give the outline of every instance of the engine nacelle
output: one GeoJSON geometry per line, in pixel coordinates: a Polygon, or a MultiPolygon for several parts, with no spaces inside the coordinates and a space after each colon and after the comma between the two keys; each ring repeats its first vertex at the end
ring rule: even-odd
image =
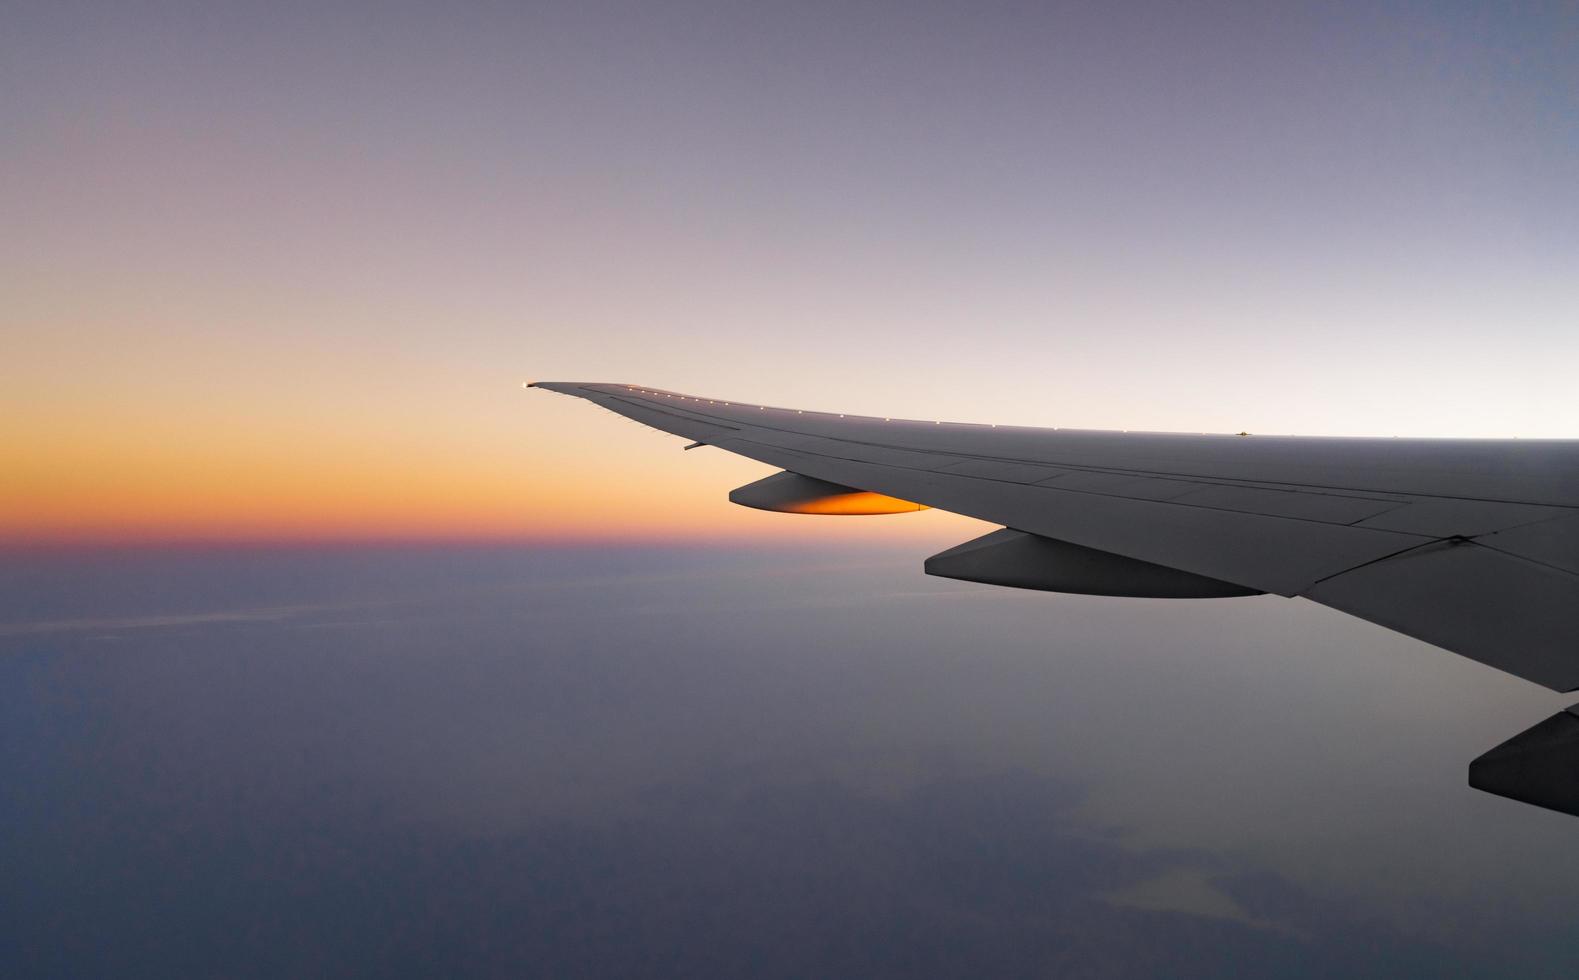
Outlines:
{"type": "Polygon", "coordinates": [[[1257,595],[1263,592],[1189,572],[1015,530],[1004,528],[930,557],[924,564],[926,574],[1001,586],[1090,595],[1167,598],[1203,598],[1257,595]]]}
{"type": "Polygon", "coordinates": [[[735,489],[729,495],[730,502],[758,509],[787,513],[834,515],[868,515],[913,512],[928,509],[926,506],[876,493],[816,479],[799,474],[785,471],[735,489]]]}
{"type": "Polygon", "coordinates": [[[1468,783],[1472,788],[1572,815],[1579,815],[1579,705],[1574,705],[1496,747],[1474,760],[1469,766],[1468,783]]]}

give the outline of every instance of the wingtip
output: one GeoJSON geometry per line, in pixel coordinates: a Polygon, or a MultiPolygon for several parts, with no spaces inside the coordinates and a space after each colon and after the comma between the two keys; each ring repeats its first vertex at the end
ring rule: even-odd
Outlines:
{"type": "Polygon", "coordinates": [[[522,383],[522,388],[536,388],[561,393],[575,393],[583,391],[597,391],[608,393],[615,389],[627,389],[633,391],[639,390],[634,386],[614,383],[551,381],[536,380],[522,383]]]}
{"type": "Polygon", "coordinates": [[[539,381],[522,382],[522,389],[533,388],[555,393],[578,395],[586,385],[580,383],[545,381],[539,381]]]}

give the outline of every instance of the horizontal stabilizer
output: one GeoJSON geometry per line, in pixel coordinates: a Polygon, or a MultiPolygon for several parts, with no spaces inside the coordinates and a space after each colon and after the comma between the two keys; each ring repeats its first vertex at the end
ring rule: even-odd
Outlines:
{"type": "Polygon", "coordinates": [[[1579,704],[1553,716],[1485,753],[1470,764],[1468,782],[1472,788],[1572,815],[1579,815],[1579,704]]]}
{"type": "Polygon", "coordinates": [[[1255,595],[1264,593],[1227,582],[1164,566],[1015,530],[1004,528],[930,557],[923,566],[927,574],[994,585],[1059,592],[1111,596],[1169,598],[1205,598],[1255,595]]]}
{"type": "Polygon", "coordinates": [[[877,493],[816,479],[792,472],[782,472],[736,489],[729,494],[729,501],[740,505],[776,512],[829,515],[868,515],[913,512],[928,509],[922,505],[877,493]]]}

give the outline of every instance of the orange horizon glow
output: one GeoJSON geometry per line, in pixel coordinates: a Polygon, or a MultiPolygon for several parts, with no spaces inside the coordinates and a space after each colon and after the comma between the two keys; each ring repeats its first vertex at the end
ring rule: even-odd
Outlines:
{"type": "MultiPolygon", "coordinates": [[[[195,404],[162,406],[156,396],[122,404],[84,396],[67,412],[31,425],[0,424],[6,455],[0,489],[0,548],[34,550],[56,548],[434,543],[554,546],[584,544],[692,544],[903,541],[935,537],[938,525],[870,527],[755,511],[728,503],[727,491],[766,475],[772,468],[718,451],[680,453],[683,441],[639,428],[582,402],[490,392],[484,415],[497,429],[479,436],[476,422],[423,413],[420,405],[390,406],[372,420],[306,401],[323,423],[231,416],[195,404]]],[[[283,410],[305,414],[301,403],[283,410]]]]}
{"type": "MultiPolygon", "coordinates": [[[[442,546],[469,547],[600,547],[613,545],[643,547],[730,547],[758,545],[821,548],[849,545],[909,547],[921,540],[954,540],[936,524],[899,529],[902,533],[847,533],[854,522],[836,522],[840,528],[811,528],[794,517],[833,515],[778,515],[786,524],[756,524],[743,529],[723,520],[647,525],[601,521],[541,528],[433,522],[423,525],[323,523],[286,523],[240,520],[227,524],[153,523],[42,525],[0,528],[0,552],[48,552],[105,549],[145,549],[231,547],[250,549],[351,546],[362,547],[442,546]]],[[[953,515],[943,515],[970,526],[979,523],[953,515]]],[[[952,537],[978,535],[981,530],[963,530],[952,537]]]]}
{"type": "MultiPolygon", "coordinates": [[[[919,541],[980,526],[942,514],[874,522],[763,514],[726,503],[727,493],[772,471],[712,448],[681,454],[681,442],[577,401],[519,389],[528,378],[622,382],[705,399],[885,418],[1110,430],[1529,439],[1579,437],[1572,365],[1579,362],[1568,117],[1550,87],[1569,64],[1545,51],[1522,73],[1432,18],[1409,18],[1410,52],[1466,41],[1451,73],[1428,57],[1334,79],[1324,59],[1292,57],[1269,86],[1261,64],[1231,85],[1241,39],[1183,13],[1179,29],[1204,32],[1175,59],[1151,58],[1151,26],[1127,41],[1092,22],[1094,45],[1072,32],[1054,84],[1044,46],[982,18],[990,70],[939,73],[938,52],[907,34],[868,52],[862,32],[803,17],[806,37],[753,63],[717,57],[713,35],[672,17],[612,32],[593,4],[549,12],[438,15],[340,35],[343,17],[171,17],[43,3],[11,27],[0,247],[0,543],[483,540],[919,541]],[[1183,87],[1179,67],[1197,57],[1212,69],[1183,87]],[[809,74],[807,52],[832,59],[809,74]]],[[[1370,32],[1334,47],[1363,64],[1377,42],[1370,32]]]]}

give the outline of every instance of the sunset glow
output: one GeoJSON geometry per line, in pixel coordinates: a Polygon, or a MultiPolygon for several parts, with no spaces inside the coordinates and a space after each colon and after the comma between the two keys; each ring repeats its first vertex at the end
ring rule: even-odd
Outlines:
{"type": "Polygon", "coordinates": [[[639,429],[608,414],[520,390],[522,377],[628,382],[740,403],[898,418],[1119,429],[1317,434],[1562,437],[1579,435],[1571,369],[1579,360],[1579,207],[1560,79],[1508,70],[1464,25],[1377,21],[1353,34],[1272,17],[1228,35],[1186,11],[1155,11],[1095,45],[1081,36],[1106,29],[1095,15],[1012,32],[990,17],[950,25],[992,71],[966,71],[926,33],[825,32],[785,12],[715,46],[658,11],[627,12],[619,30],[571,4],[551,13],[470,10],[442,20],[393,11],[378,37],[338,29],[331,14],[149,19],[116,9],[38,14],[49,45],[9,45],[0,339],[0,542],[300,538],[721,539],[930,534],[907,527],[810,526],[727,506],[726,492],[769,471],[639,429]],[[1371,51],[1385,39],[1447,48],[1425,67],[1371,51]],[[1255,86],[1229,86],[1212,67],[1254,61],[1255,86]],[[1381,75],[1327,70],[1348,58],[1397,67],[1381,75]],[[580,43],[604,52],[596,64],[568,56],[580,43]]]}

